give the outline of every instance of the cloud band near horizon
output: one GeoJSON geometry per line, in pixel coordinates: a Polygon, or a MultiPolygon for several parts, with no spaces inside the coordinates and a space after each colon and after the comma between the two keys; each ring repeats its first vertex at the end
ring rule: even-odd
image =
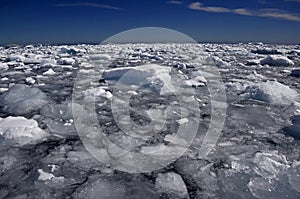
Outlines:
{"type": "Polygon", "coordinates": [[[229,13],[242,15],[249,16],[264,17],[280,19],[292,21],[300,22],[300,16],[292,13],[283,12],[282,10],[276,9],[260,9],[256,11],[251,10],[244,8],[232,9],[224,7],[206,6],[199,2],[194,2],[190,4],[189,3],[188,8],[192,10],[197,10],[206,12],[223,13],[229,13]]]}
{"type": "Polygon", "coordinates": [[[90,7],[106,9],[117,10],[123,10],[122,8],[114,6],[103,4],[94,3],[88,2],[81,2],[77,3],[60,3],[55,5],[55,6],[60,7],[90,7]]]}

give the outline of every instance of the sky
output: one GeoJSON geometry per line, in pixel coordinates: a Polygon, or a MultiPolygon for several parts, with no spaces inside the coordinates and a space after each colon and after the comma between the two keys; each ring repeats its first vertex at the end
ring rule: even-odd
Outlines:
{"type": "Polygon", "coordinates": [[[123,31],[135,28],[148,27],[159,27],[172,29],[187,35],[200,42],[210,42],[227,43],[250,42],[300,44],[300,0],[190,0],[184,0],[180,1],[174,0],[93,0],[86,1],[78,0],[0,0],[0,44],[26,44],[35,43],[58,44],[81,43],[99,43],[108,38],[123,31]]]}

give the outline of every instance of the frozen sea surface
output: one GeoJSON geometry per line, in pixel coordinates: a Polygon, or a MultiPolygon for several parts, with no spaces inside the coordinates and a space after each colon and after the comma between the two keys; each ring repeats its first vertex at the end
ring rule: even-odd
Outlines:
{"type": "Polygon", "coordinates": [[[178,198],[300,198],[300,77],[300,45],[270,45],[260,44],[129,44],[44,46],[39,45],[0,47],[0,198],[38,198],[99,198],[103,199],[178,198]],[[210,87],[217,75],[208,70],[211,65],[217,67],[226,90],[226,117],[222,133],[216,144],[211,146],[210,154],[204,156],[200,155],[200,149],[213,117],[213,106],[224,106],[225,102],[219,98],[211,100],[212,94],[220,91],[214,87],[210,87]],[[83,139],[99,149],[97,157],[90,153],[84,144],[83,139]],[[85,132],[84,136],[78,134],[78,125],[73,113],[80,113],[81,127],[85,132]],[[148,168],[159,164],[164,165],[150,172],[133,172],[140,168],[148,168]],[[149,161],[145,156],[131,156],[123,150],[138,153],[142,153],[153,157],[153,161],[149,161]],[[90,109],[95,113],[96,123],[91,122],[90,109]],[[102,129],[102,137],[95,130],[95,124],[102,129]],[[192,135],[193,127],[197,123],[196,135],[192,135]],[[185,134],[176,133],[181,129],[185,134]]]}

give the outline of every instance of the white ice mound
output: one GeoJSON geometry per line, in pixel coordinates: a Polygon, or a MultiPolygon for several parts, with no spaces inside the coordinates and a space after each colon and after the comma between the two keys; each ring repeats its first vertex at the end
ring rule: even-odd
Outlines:
{"type": "Polygon", "coordinates": [[[44,75],[55,75],[56,73],[57,72],[53,71],[53,69],[51,69],[47,70],[47,71],[42,74],[44,75]]]}
{"type": "Polygon", "coordinates": [[[111,58],[111,56],[106,54],[93,54],[88,57],[92,60],[110,60],[111,58]]]}
{"type": "Polygon", "coordinates": [[[25,59],[25,57],[21,55],[13,54],[7,57],[9,58],[6,58],[10,61],[16,61],[23,62],[25,59]]]}
{"type": "Polygon", "coordinates": [[[31,77],[28,77],[25,79],[26,83],[31,84],[33,84],[37,81],[35,79],[31,77]]]}
{"type": "Polygon", "coordinates": [[[0,95],[0,103],[1,111],[3,111],[12,115],[22,115],[30,113],[37,110],[47,103],[49,101],[45,93],[43,93],[40,89],[36,88],[33,88],[26,85],[20,84],[16,84],[7,91],[0,95]]]}
{"type": "Polygon", "coordinates": [[[103,76],[104,79],[118,80],[119,83],[131,85],[143,85],[150,84],[157,85],[161,83],[163,83],[162,87],[159,89],[161,89],[161,93],[166,93],[171,91],[174,90],[174,89],[171,83],[171,77],[169,73],[171,72],[171,68],[167,66],[162,66],[154,64],[146,64],[148,65],[144,65],[135,67],[122,67],[108,70],[104,71],[103,76]]]}
{"type": "Polygon", "coordinates": [[[282,84],[276,81],[266,81],[268,82],[263,82],[255,84],[253,84],[247,87],[245,91],[245,94],[243,94],[243,97],[266,102],[271,103],[283,105],[287,105],[292,103],[296,101],[298,99],[298,95],[296,91],[292,89],[288,86],[282,84]]]}
{"type": "Polygon", "coordinates": [[[274,66],[280,66],[284,67],[286,66],[290,66],[295,65],[293,64],[295,63],[286,57],[281,55],[271,55],[269,56],[268,56],[260,61],[261,64],[264,65],[269,64],[267,65],[274,66]]]}
{"type": "Polygon", "coordinates": [[[64,65],[73,65],[75,62],[76,61],[72,58],[61,58],[57,60],[57,64],[64,65]]]}
{"type": "Polygon", "coordinates": [[[280,54],[281,52],[276,49],[272,48],[268,48],[262,47],[264,48],[258,48],[254,50],[250,51],[253,53],[262,54],[268,55],[273,54],[280,54]]]}
{"type": "Polygon", "coordinates": [[[178,174],[174,172],[171,172],[167,173],[159,173],[156,179],[155,186],[158,190],[160,192],[172,194],[175,194],[180,197],[186,197],[188,196],[188,192],[185,184],[181,176],[178,174]]]}
{"type": "Polygon", "coordinates": [[[85,96],[90,96],[101,97],[101,96],[109,99],[113,97],[112,93],[110,91],[106,91],[106,90],[100,87],[95,87],[97,88],[91,88],[87,90],[84,92],[85,96]]]}
{"type": "Polygon", "coordinates": [[[47,136],[47,133],[38,127],[38,123],[35,120],[31,119],[27,119],[23,117],[12,117],[10,116],[6,118],[0,118],[0,136],[4,137],[6,140],[10,140],[19,145],[23,145],[32,142],[43,139],[47,136]]]}
{"type": "Polygon", "coordinates": [[[254,169],[257,174],[265,178],[266,179],[273,179],[283,172],[288,168],[288,164],[287,160],[285,156],[280,154],[279,155],[277,151],[272,152],[274,153],[262,152],[257,152],[253,160],[253,161],[256,165],[254,169]]]}
{"type": "Polygon", "coordinates": [[[0,61],[0,70],[8,70],[9,68],[9,66],[5,63],[1,63],[0,61]]]}
{"type": "Polygon", "coordinates": [[[216,56],[210,56],[212,57],[208,57],[208,63],[210,63],[218,67],[225,67],[229,66],[229,63],[224,61],[220,58],[216,56]]]}

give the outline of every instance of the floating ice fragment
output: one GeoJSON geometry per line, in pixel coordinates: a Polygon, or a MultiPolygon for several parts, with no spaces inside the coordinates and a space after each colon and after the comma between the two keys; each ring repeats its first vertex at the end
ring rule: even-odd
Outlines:
{"type": "Polygon", "coordinates": [[[21,55],[10,55],[8,58],[9,61],[14,61],[23,62],[25,59],[25,57],[21,55]]]}
{"type": "Polygon", "coordinates": [[[166,141],[176,145],[186,147],[188,146],[188,142],[183,138],[180,137],[176,134],[169,134],[163,139],[166,141]]]}
{"type": "Polygon", "coordinates": [[[10,79],[6,77],[4,77],[0,80],[3,81],[8,81],[10,79]]]}
{"type": "Polygon", "coordinates": [[[0,93],[1,93],[5,92],[9,90],[8,88],[0,88],[0,93]]]}
{"type": "Polygon", "coordinates": [[[250,51],[253,53],[262,54],[268,55],[271,54],[280,54],[282,53],[277,50],[278,49],[269,48],[259,48],[255,50],[250,51]]]}
{"type": "Polygon", "coordinates": [[[94,96],[99,97],[101,96],[109,99],[113,97],[112,93],[110,91],[106,91],[106,90],[100,87],[95,87],[97,88],[91,88],[87,90],[84,92],[85,96],[94,96]]]}
{"type": "Polygon", "coordinates": [[[34,84],[35,83],[35,79],[31,78],[33,77],[28,77],[24,80],[29,84],[34,84]]]}
{"type": "Polygon", "coordinates": [[[167,173],[159,173],[156,179],[155,184],[156,190],[157,188],[159,192],[165,193],[174,194],[180,197],[187,197],[188,195],[187,187],[186,186],[181,176],[178,174],[174,172],[169,172],[167,173]]]}
{"type": "Polygon", "coordinates": [[[266,81],[268,82],[256,83],[258,84],[253,84],[247,87],[245,91],[245,94],[243,94],[244,97],[262,101],[270,103],[280,104],[284,105],[293,103],[294,102],[298,99],[298,95],[296,91],[292,89],[288,86],[282,84],[276,81],[266,81]]]}
{"type": "Polygon", "coordinates": [[[23,61],[24,64],[38,64],[42,61],[40,59],[32,57],[33,58],[25,58],[23,61]]]}
{"type": "Polygon", "coordinates": [[[189,120],[187,118],[183,118],[178,120],[177,119],[177,123],[179,123],[181,125],[187,123],[188,123],[189,120]]]}
{"type": "Polygon", "coordinates": [[[268,56],[260,61],[261,64],[264,65],[269,64],[267,65],[274,66],[282,66],[282,67],[286,66],[290,66],[294,65],[294,62],[287,58],[287,57],[280,55],[271,55],[269,56],[268,56]]]}
{"type": "Polygon", "coordinates": [[[41,90],[37,88],[33,88],[26,85],[20,84],[16,84],[7,91],[0,95],[0,104],[2,107],[2,111],[14,115],[21,115],[31,113],[32,111],[36,111],[44,105],[48,103],[49,100],[45,94],[41,90]]]}
{"type": "Polygon", "coordinates": [[[106,54],[93,54],[95,55],[90,55],[90,59],[93,60],[107,60],[111,59],[111,56],[106,54]]]}
{"type": "Polygon", "coordinates": [[[53,69],[49,69],[49,70],[43,73],[43,75],[52,75],[56,74],[54,70],[53,72],[53,69]]]}
{"type": "Polygon", "coordinates": [[[57,62],[58,64],[63,65],[71,65],[75,63],[75,60],[72,58],[60,58],[57,62]]]}
{"type": "Polygon", "coordinates": [[[266,179],[272,179],[276,178],[279,174],[285,171],[289,167],[285,156],[274,153],[270,153],[264,152],[263,153],[257,152],[253,161],[256,165],[256,168],[254,168],[255,172],[261,176],[266,179]]]}
{"type": "Polygon", "coordinates": [[[0,62],[0,70],[8,70],[9,68],[9,66],[5,63],[0,62]]]}
{"type": "Polygon", "coordinates": [[[38,127],[38,123],[35,120],[31,119],[27,119],[23,117],[12,117],[10,116],[6,118],[0,118],[0,135],[4,137],[5,139],[10,140],[17,143],[18,145],[22,145],[35,141],[40,140],[46,137],[47,133],[38,127]]]}
{"type": "Polygon", "coordinates": [[[39,174],[40,174],[38,178],[38,180],[45,181],[50,180],[55,177],[53,174],[45,172],[41,169],[38,169],[39,174]]]}

